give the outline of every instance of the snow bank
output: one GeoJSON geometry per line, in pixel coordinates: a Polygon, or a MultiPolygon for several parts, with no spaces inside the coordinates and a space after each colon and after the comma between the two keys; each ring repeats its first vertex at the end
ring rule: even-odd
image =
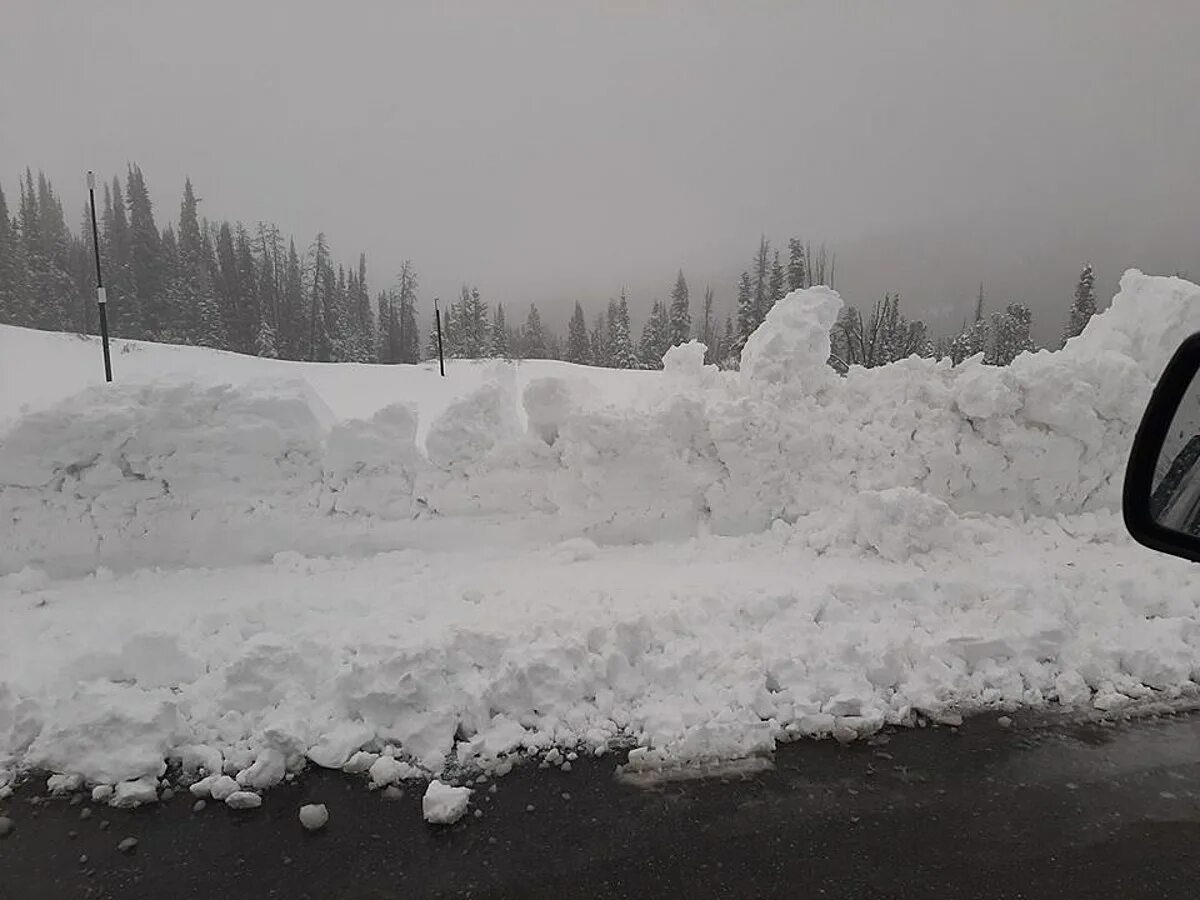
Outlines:
{"type": "Polygon", "coordinates": [[[1188,566],[1133,546],[1118,517],[1120,472],[1146,396],[1179,336],[1200,328],[1200,289],[1185,282],[1127,272],[1113,305],[1062,351],[1025,354],[1006,369],[911,360],[838,378],[823,363],[839,298],[824,288],[791,294],[750,340],[739,374],[705,368],[699,344],[672,349],[662,373],[603,372],[556,364],[464,365],[434,403],[419,393],[426,378],[395,367],[290,366],[292,380],[147,378],[31,406],[0,438],[0,520],[15,523],[0,549],[0,769],[35,765],[108,785],[147,783],[175,756],[211,797],[265,789],[307,760],[364,774],[377,786],[441,773],[449,762],[502,768],[504,755],[561,746],[595,753],[627,738],[646,750],[638,761],[744,755],[805,734],[851,737],[955,709],[1060,702],[1112,709],[1154,692],[1170,697],[1195,693],[1200,656],[1200,590],[1188,566]]]}

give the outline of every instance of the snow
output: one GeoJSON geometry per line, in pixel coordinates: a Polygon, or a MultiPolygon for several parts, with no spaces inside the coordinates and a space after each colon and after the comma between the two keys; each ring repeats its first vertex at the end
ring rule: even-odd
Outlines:
{"type": "Polygon", "coordinates": [[[430,782],[422,799],[422,810],[425,821],[431,824],[448,825],[456,823],[466,813],[472,791],[465,787],[456,787],[445,784],[439,780],[435,779],[430,782]]]}
{"type": "Polygon", "coordinates": [[[238,790],[226,797],[225,802],[231,809],[240,810],[250,809],[259,807],[262,803],[262,799],[259,794],[252,792],[238,790]]]}
{"type": "Polygon", "coordinates": [[[912,359],[838,378],[824,363],[839,298],[826,288],[794,293],[778,304],[748,344],[740,373],[705,368],[698,343],[670,350],[663,372],[617,372],[546,362],[453,362],[444,381],[428,367],[287,364],[189,348],[120,343],[113,387],[96,386],[94,341],[0,327],[0,520],[15,524],[0,542],[0,771],[36,767],[108,786],[153,780],[176,758],[197,797],[266,791],[305,762],[367,775],[372,787],[443,775],[451,763],[503,774],[518,757],[557,750],[596,754],[632,741],[638,767],[749,755],[799,737],[863,738],[885,725],[1053,702],[1115,711],[1150,694],[1170,699],[1200,692],[1200,587],[1189,565],[1134,545],[1119,520],[1123,462],[1152,384],[1180,337],[1200,328],[1200,287],[1130,271],[1114,303],[1063,350],[1022,355],[1007,369],[912,359]]]}
{"type": "Polygon", "coordinates": [[[300,807],[299,812],[299,819],[303,827],[309,831],[319,830],[327,824],[329,817],[328,810],[324,804],[307,804],[300,807]]]}

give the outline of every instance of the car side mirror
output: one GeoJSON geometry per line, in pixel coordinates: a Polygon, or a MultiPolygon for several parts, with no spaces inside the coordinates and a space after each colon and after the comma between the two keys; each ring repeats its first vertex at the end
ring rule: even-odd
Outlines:
{"type": "Polygon", "coordinates": [[[1140,543],[1155,550],[1200,562],[1200,376],[1200,332],[1186,339],[1172,357],[1154,390],[1137,432],[1126,469],[1122,502],[1124,520],[1131,535],[1140,543]]]}

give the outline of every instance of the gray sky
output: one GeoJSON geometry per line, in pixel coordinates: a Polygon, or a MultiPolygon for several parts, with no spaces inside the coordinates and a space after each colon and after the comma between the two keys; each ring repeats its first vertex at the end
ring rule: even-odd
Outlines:
{"type": "Polygon", "coordinates": [[[374,289],[386,286],[405,257],[415,261],[424,298],[454,296],[463,280],[478,284],[487,300],[558,310],[580,298],[592,314],[625,284],[639,312],[684,269],[697,302],[707,281],[726,304],[762,233],[781,243],[794,234],[837,251],[837,286],[847,300],[866,307],[886,290],[899,290],[910,310],[937,313],[936,327],[957,327],[982,279],[991,304],[1020,299],[1042,312],[1042,336],[1059,329],[1081,262],[1093,259],[1103,296],[1125,266],[1200,274],[1200,7],[1194,0],[947,2],[500,2],[172,0],[3,0],[0,18],[0,182],[10,194],[23,167],[44,168],[66,200],[72,222],[82,205],[70,202],[86,168],[112,174],[136,159],[150,182],[161,223],[176,214],[183,178],[190,175],[210,217],[276,221],[305,244],[322,228],[342,260],[366,250],[374,289]]]}

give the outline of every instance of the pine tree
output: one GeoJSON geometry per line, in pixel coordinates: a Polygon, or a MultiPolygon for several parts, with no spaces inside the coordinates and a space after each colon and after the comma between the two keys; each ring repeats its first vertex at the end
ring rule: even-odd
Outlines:
{"type": "Polygon", "coordinates": [[[584,365],[592,364],[592,358],[589,337],[583,311],[580,303],[576,301],[573,314],[568,325],[568,337],[565,355],[566,361],[584,365]]]}
{"type": "Polygon", "coordinates": [[[974,315],[974,322],[981,322],[984,318],[984,307],[985,299],[982,281],[979,286],[974,315]]]}
{"type": "Polygon", "coordinates": [[[277,338],[283,358],[299,360],[304,358],[305,342],[307,335],[305,327],[306,318],[304,301],[303,270],[294,239],[290,239],[284,271],[277,338]]]}
{"type": "Polygon", "coordinates": [[[547,337],[540,315],[535,304],[531,304],[529,313],[524,327],[522,331],[522,357],[529,359],[541,359],[550,358],[547,337]]]}
{"type": "Polygon", "coordinates": [[[162,337],[168,315],[166,294],[168,286],[166,267],[171,262],[170,255],[161,248],[161,237],[154,220],[152,206],[144,177],[138,165],[131,165],[127,168],[126,193],[129,216],[129,230],[130,262],[135,300],[133,305],[140,320],[142,336],[154,339],[162,337]]]}
{"type": "Polygon", "coordinates": [[[754,325],[755,329],[762,322],[771,305],[769,293],[770,289],[770,243],[764,235],[760,240],[760,245],[758,253],[755,259],[754,270],[753,295],[754,325]]]}
{"type": "Polygon", "coordinates": [[[474,359],[486,358],[491,355],[491,337],[486,304],[482,301],[478,288],[470,289],[464,285],[462,289],[461,300],[455,312],[455,355],[463,358],[474,359]]]}
{"type": "Polygon", "coordinates": [[[767,311],[786,296],[785,271],[781,263],[778,249],[775,253],[770,272],[768,287],[768,306],[767,311]]]}
{"type": "MultiPolygon", "coordinates": [[[[596,318],[588,339],[591,364],[598,367],[611,367],[611,362],[608,339],[608,313],[602,311],[596,318]]],[[[615,301],[610,299],[608,306],[609,312],[615,308],[615,301]]]]}
{"type": "Polygon", "coordinates": [[[0,189],[0,322],[24,326],[32,325],[32,316],[27,304],[27,282],[25,268],[25,256],[20,240],[16,223],[10,217],[7,202],[2,189],[0,189]]]}
{"type": "Polygon", "coordinates": [[[689,289],[682,270],[680,270],[672,292],[672,297],[669,312],[668,330],[669,334],[668,342],[670,346],[682,344],[691,340],[691,319],[689,295],[689,289]]]}
{"type": "Polygon", "coordinates": [[[753,286],[749,272],[743,271],[739,280],[737,290],[737,327],[735,339],[730,348],[730,352],[739,355],[747,340],[760,323],[756,310],[753,286]]]}
{"type": "Polygon", "coordinates": [[[992,347],[989,363],[1002,366],[1010,364],[1020,353],[1033,351],[1034,347],[1031,336],[1032,314],[1028,307],[1022,304],[1010,303],[1003,313],[992,314],[992,347]]]}
{"type": "Polygon", "coordinates": [[[1094,274],[1092,266],[1089,262],[1083,269],[1077,284],[1074,297],[1062,338],[1062,345],[1065,345],[1068,340],[1082,333],[1087,324],[1096,312],[1096,301],[1094,289],[1094,274]]]}
{"type": "Polygon", "coordinates": [[[703,304],[703,308],[699,339],[706,347],[704,363],[713,364],[720,358],[719,337],[713,310],[714,296],[711,287],[706,286],[703,304]]]}
{"type": "Polygon", "coordinates": [[[497,303],[494,314],[491,331],[493,352],[498,357],[507,359],[511,358],[513,350],[513,342],[505,319],[505,315],[502,303],[497,303]]]}
{"type": "Polygon", "coordinates": [[[332,337],[329,327],[328,304],[332,292],[332,271],[328,260],[329,256],[325,235],[322,231],[316,237],[310,251],[313,260],[310,268],[311,282],[309,289],[308,311],[306,324],[308,329],[305,358],[310,361],[329,362],[332,358],[332,337]]]}
{"type": "Polygon", "coordinates": [[[190,179],[186,179],[180,213],[178,242],[179,266],[172,298],[175,307],[169,314],[171,332],[177,341],[206,347],[221,348],[224,344],[223,326],[219,302],[211,281],[211,271],[208,260],[211,250],[201,229],[197,211],[198,204],[190,179]]]}
{"type": "Polygon", "coordinates": [[[736,368],[738,361],[731,356],[736,341],[732,316],[727,316],[725,324],[724,334],[721,343],[721,355],[716,357],[727,368],[736,368]]]}
{"type": "MultiPolygon", "coordinates": [[[[101,242],[105,266],[104,276],[108,305],[107,313],[111,330],[114,335],[138,340],[147,336],[137,296],[132,254],[132,238],[119,179],[114,177],[110,186],[105,186],[101,242]]],[[[83,233],[90,246],[89,227],[85,224],[83,233]]]]}
{"type": "Polygon", "coordinates": [[[610,363],[614,368],[625,369],[634,369],[639,367],[639,361],[632,342],[632,332],[626,292],[622,289],[619,302],[614,307],[610,307],[608,326],[609,330],[609,351],[610,363]]]}
{"type": "Polygon", "coordinates": [[[649,369],[661,369],[663,365],[662,358],[671,346],[670,321],[667,306],[660,301],[655,300],[648,320],[643,331],[638,354],[642,367],[649,369]]]}
{"type": "Polygon", "coordinates": [[[793,237],[788,241],[789,259],[786,272],[787,288],[789,292],[802,289],[809,286],[806,276],[806,259],[805,248],[798,238],[793,237]]]}

